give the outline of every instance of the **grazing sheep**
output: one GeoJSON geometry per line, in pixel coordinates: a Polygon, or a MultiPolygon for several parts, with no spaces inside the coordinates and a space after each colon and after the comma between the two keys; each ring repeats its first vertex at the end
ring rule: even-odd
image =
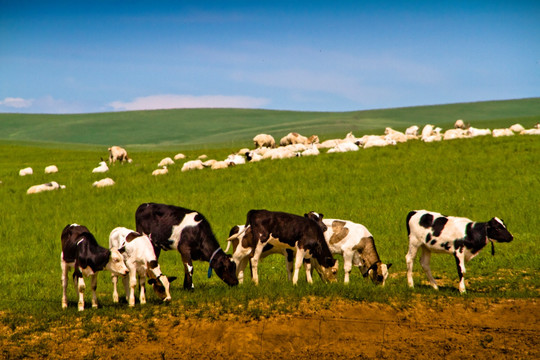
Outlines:
{"type": "Polygon", "coordinates": [[[102,188],[103,187],[112,186],[116,183],[110,178],[105,178],[98,181],[96,181],[91,185],[94,187],[102,188]]]}
{"type": "Polygon", "coordinates": [[[191,170],[202,170],[204,167],[201,160],[191,160],[193,161],[189,161],[183,164],[181,171],[183,172],[191,170]]]}
{"type": "Polygon", "coordinates": [[[525,135],[540,135],[540,129],[534,128],[532,129],[527,129],[520,132],[520,134],[525,135]]]}
{"type": "Polygon", "coordinates": [[[166,157],[159,162],[157,166],[160,167],[169,166],[174,164],[174,162],[170,157],[166,157]]]}
{"type": "Polygon", "coordinates": [[[454,125],[454,129],[465,129],[466,127],[466,126],[463,120],[462,119],[458,119],[458,121],[457,119],[454,125]]]}
{"type": "Polygon", "coordinates": [[[491,135],[491,130],[489,129],[478,129],[473,127],[469,127],[467,130],[467,136],[471,137],[482,136],[491,135]]]}
{"type": "Polygon", "coordinates": [[[514,125],[510,126],[510,130],[514,131],[512,132],[520,133],[526,129],[520,124],[512,124],[514,125]]]}
{"type": "Polygon", "coordinates": [[[108,171],[109,169],[105,161],[101,161],[99,164],[99,166],[93,169],[92,172],[93,173],[104,173],[108,171]]]}
{"type": "Polygon", "coordinates": [[[47,174],[53,173],[57,173],[58,171],[58,169],[56,165],[52,165],[45,167],[44,173],[45,172],[47,174]]]}
{"type": "Polygon", "coordinates": [[[117,160],[121,162],[126,161],[130,163],[133,161],[129,158],[125,149],[119,146],[113,146],[109,148],[108,147],[109,155],[109,164],[116,162],[117,160]]]}
{"type": "Polygon", "coordinates": [[[357,151],[359,150],[359,146],[352,142],[343,142],[332,148],[327,151],[327,153],[337,153],[353,151],[357,151]]]}
{"type": "Polygon", "coordinates": [[[512,136],[514,135],[513,131],[507,128],[503,129],[495,129],[492,131],[492,135],[493,137],[512,136]]]}
{"type": "Polygon", "coordinates": [[[419,127],[415,125],[406,129],[405,134],[407,136],[411,136],[415,138],[419,135],[418,134],[419,127]]]}
{"type": "Polygon", "coordinates": [[[167,166],[163,166],[163,168],[161,169],[157,169],[152,172],[152,174],[153,176],[162,175],[168,174],[168,171],[167,166]]]}
{"type": "MultiPolygon", "coordinates": [[[[223,169],[229,167],[229,163],[228,163],[225,161],[216,161],[211,167],[212,170],[223,169]]],[[[232,166],[235,163],[231,163],[232,166]]]]}
{"type": "Polygon", "coordinates": [[[26,167],[28,168],[21,169],[19,172],[19,176],[33,175],[31,174],[33,174],[33,169],[30,167],[26,167]]]}
{"type": "Polygon", "coordinates": [[[38,185],[31,186],[27,191],[27,194],[32,194],[59,189],[64,189],[67,187],[64,185],[59,185],[57,182],[53,181],[52,182],[38,185]]]}
{"type": "Polygon", "coordinates": [[[179,153],[174,156],[174,160],[178,160],[183,159],[187,156],[183,155],[185,154],[179,153]]]}
{"type": "Polygon", "coordinates": [[[256,135],[253,139],[254,145],[256,148],[265,147],[275,148],[276,144],[274,139],[271,135],[265,134],[258,134],[260,135],[256,135]]]}

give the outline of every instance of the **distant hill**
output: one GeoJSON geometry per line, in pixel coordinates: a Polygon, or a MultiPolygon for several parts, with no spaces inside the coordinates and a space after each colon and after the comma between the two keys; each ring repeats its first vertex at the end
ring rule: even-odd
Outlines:
{"type": "Polygon", "coordinates": [[[423,125],[430,123],[448,129],[458,118],[477,127],[504,127],[519,122],[527,128],[540,121],[540,97],[516,100],[494,101],[373,110],[346,112],[304,112],[246,109],[184,109],[59,115],[43,114],[22,114],[0,113],[0,140],[10,140],[18,142],[45,142],[62,144],[119,145],[145,148],[150,147],[209,147],[226,146],[243,142],[249,143],[257,133],[269,133],[277,139],[294,130],[305,135],[317,134],[323,139],[333,136],[342,137],[351,130],[357,135],[369,133],[379,133],[387,126],[402,130],[411,125],[423,125]]]}

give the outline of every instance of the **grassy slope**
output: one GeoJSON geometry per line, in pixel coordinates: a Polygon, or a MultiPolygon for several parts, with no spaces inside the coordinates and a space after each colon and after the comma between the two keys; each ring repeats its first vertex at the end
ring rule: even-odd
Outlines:
{"type": "Polygon", "coordinates": [[[308,136],[312,134],[342,136],[351,130],[357,134],[380,131],[387,125],[402,130],[413,124],[422,125],[430,123],[446,128],[451,127],[456,119],[460,118],[476,127],[489,127],[507,126],[519,121],[527,128],[540,120],[540,98],[527,99],[442,105],[349,112],[302,112],[238,109],[189,109],[65,115],[7,114],[0,114],[0,140],[4,140],[107,145],[115,144],[129,146],[137,145],[142,149],[152,148],[157,145],[163,148],[172,146],[186,148],[225,147],[230,146],[235,142],[251,143],[251,139],[258,133],[269,133],[278,139],[291,131],[296,131],[308,136]]]}
{"type": "MultiPolygon", "coordinates": [[[[537,215],[540,178],[537,157],[540,146],[540,138],[533,136],[517,136],[513,138],[496,139],[489,137],[428,144],[416,141],[390,148],[362,150],[356,153],[326,154],[316,157],[261,162],[218,171],[207,170],[185,173],[173,165],[168,176],[156,178],[149,175],[165,152],[140,152],[132,165],[116,165],[107,175],[118,183],[113,188],[93,189],[90,183],[104,176],[90,173],[100,152],[84,151],[44,150],[38,147],[0,146],[0,152],[6,154],[1,167],[8,166],[10,171],[3,174],[0,188],[3,210],[0,214],[0,252],[5,253],[0,281],[0,309],[10,309],[34,315],[60,316],[60,232],[66,224],[75,222],[87,225],[103,245],[107,244],[108,234],[116,226],[134,227],[134,211],[140,203],[150,201],[169,203],[195,209],[206,215],[223,246],[230,227],[244,222],[246,212],[253,208],[264,208],[301,214],[311,210],[322,212],[327,217],[348,219],[365,224],[375,236],[377,247],[383,260],[394,263],[391,271],[394,275],[386,288],[375,287],[362,279],[357,270],[353,272],[350,286],[321,284],[317,276],[315,286],[308,287],[302,275],[300,286],[296,288],[285,282],[284,260],[277,255],[264,260],[260,267],[261,287],[256,289],[249,284],[237,289],[228,289],[218,278],[206,279],[207,263],[197,262],[195,268],[196,290],[192,293],[181,291],[181,280],[173,285],[173,311],[179,307],[207,310],[216,306],[232,312],[266,312],[265,305],[253,307],[252,301],[269,300],[271,310],[290,311],[298,299],[311,295],[377,301],[396,299],[406,303],[413,293],[430,297],[457,296],[455,262],[450,256],[434,256],[432,260],[435,275],[442,278],[446,285],[438,294],[422,286],[412,291],[406,288],[404,257],[407,247],[404,219],[409,210],[423,208],[482,220],[498,215],[507,222],[516,239],[513,243],[497,246],[497,255],[493,258],[486,248],[467,268],[468,297],[537,297],[540,281],[537,271],[540,260],[535,243],[538,232],[537,215]],[[29,196],[24,193],[30,185],[51,180],[68,185],[66,190],[29,196]],[[37,174],[31,177],[19,178],[15,169],[21,159],[31,159],[37,174]],[[57,175],[45,175],[40,171],[53,160],[61,168],[57,175]]],[[[105,315],[118,310],[111,303],[110,276],[104,272],[100,277],[99,296],[105,315]]],[[[182,276],[180,255],[167,251],[160,260],[167,274],[182,276]]],[[[225,156],[229,149],[209,151],[211,157],[225,156]]],[[[415,275],[418,284],[425,279],[417,263],[415,275]]],[[[69,299],[75,301],[74,287],[70,284],[69,299]]],[[[150,295],[150,303],[157,301],[150,295]]]]}

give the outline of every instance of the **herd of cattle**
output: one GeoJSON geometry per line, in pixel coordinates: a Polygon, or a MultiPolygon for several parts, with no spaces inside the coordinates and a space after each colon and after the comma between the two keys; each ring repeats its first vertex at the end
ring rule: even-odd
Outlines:
{"type": "MultiPolygon", "coordinates": [[[[353,266],[358,268],[364,277],[384,286],[391,264],[382,263],[377,252],[372,234],[363,225],[340,219],[325,219],[322,213],[310,212],[301,216],[287,213],[264,210],[249,210],[245,223],[231,228],[226,251],[221,248],[207,219],[200,212],[172,205],[143,203],[135,211],[136,231],[121,227],[111,230],[108,249],[100,246],[87,227],[76,224],[66,225],[61,234],[62,249],[61,260],[63,293],[61,306],[65,309],[68,305],[67,295],[68,273],[73,268],[73,278],[78,297],[78,311],[84,310],[85,277],[91,276],[92,307],[98,307],[96,291],[98,271],[107,270],[112,273],[113,287],[113,301],[118,303],[117,280],[121,275],[124,285],[126,299],[130,307],[135,305],[135,287],[140,286],[139,301],[146,304],[145,285],[147,278],[160,300],[171,301],[170,284],[175,278],[164,276],[158,263],[161,251],[176,250],[180,253],[184,267],[184,289],[193,289],[193,260],[209,262],[208,277],[214,272],[230,287],[243,282],[243,271],[250,261],[253,283],[258,284],[258,261],[269,255],[277,253],[285,256],[289,281],[297,284],[300,268],[304,265],[308,283],[312,282],[312,265],[324,282],[337,282],[338,262],[333,255],[342,255],[344,264],[344,282],[348,283],[353,266]],[[233,255],[226,254],[232,244],[233,255]]],[[[413,287],[412,266],[418,250],[422,250],[420,262],[433,288],[438,289],[429,266],[431,252],[452,254],[455,258],[459,277],[459,292],[465,292],[465,263],[475,257],[490,241],[494,253],[493,242],[510,242],[513,238],[502,220],[495,217],[486,222],[477,222],[464,218],[447,216],[434,212],[421,210],[410,212],[405,219],[409,238],[409,249],[406,257],[408,286],[413,287]]]]}
{"type": "MultiPolygon", "coordinates": [[[[327,153],[356,151],[373,147],[381,147],[393,145],[415,139],[427,142],[491,135],[494,137],[509,136],[516,134],[535,135],[540,135],[540,124],[536,124],[533,129],[526,129],[518,123],[503,129],[478,129],[467,125],[461,120],[456,120],[453,129],[442,132],[442,128],[427,124],[420,133],[417,125],[407,128],[404,133],[387,127],[384,135],[367,135],[357,138],[350,132],[342,139],[332,139],[320,142],[318,135],[313,135],[309,138],[294,132],[288,134],[280,139],[278,147],[272,135],[260,134],[253,138],[255,149],[244,148],[222,160],[208,159],[206,155],[201,155],[197,159],[184,162],[180,171],[201,170],[207,168],[215,170],[267,159],[280,159],[319,155],[323,149],[327,149],[327,153]]],[[[91,172],[96,173],[105,173],[109,171],[109,166],[116,162],[133,162],[126,150],[119,146],[108,147],[109,157],[108,162],[102,161],[91,172]]],[[[172,158],[168,157],[161,160],[151,175],[155,176],[168,174],[168,166],[174,165],[176,161],[186,159],[185,154],[179,153],[172,158]]],[[[33,194],[41,192],[66,188],[53,181],[44,184],[34,185],[27,190],[27,194],[33,194]]],[[[93,186],[98,188],[115,185],[115,181],[108,177],[94,182],[93,186]]],[[[19,170],[19,176],[32,175],[34,170],[30,167],[19,170]]],[[[45,168],[45,173],[54,173],[59,172],[57,166],[51,165],[45,168]]]]}

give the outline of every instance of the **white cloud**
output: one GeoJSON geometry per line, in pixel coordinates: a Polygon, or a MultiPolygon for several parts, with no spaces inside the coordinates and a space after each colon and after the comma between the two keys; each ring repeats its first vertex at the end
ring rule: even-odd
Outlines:
{"type": "Polygon", "coordinates": [[[0,106],[3,106],[11,108],[16,108],[18,109],[31,107],[34,100],[32,99],[27,99],[10,97],[6,97],[3,101],[0,101],[0,106]]]}
{"type": "Polygon", "coordinates": [[[259,108],[269,103],[269,99],[244,96],[234,96],[212,95],[201,96],[181,95],[155,95],[137,98],[130,102],[115,101],[109,104],[115,111],[132,110],[148,110],[163,109],[186,108],[259,108]]]}

